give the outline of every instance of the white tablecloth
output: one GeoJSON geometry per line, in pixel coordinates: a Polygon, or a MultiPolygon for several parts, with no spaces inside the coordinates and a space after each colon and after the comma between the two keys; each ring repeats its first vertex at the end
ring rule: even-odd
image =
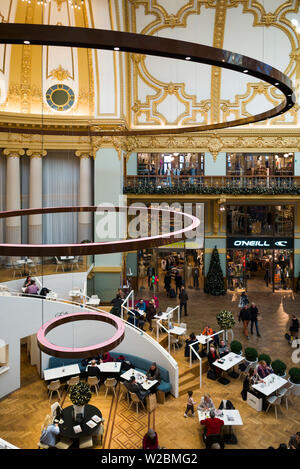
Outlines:
{"type": "Polygon", "coordinates": [[[175,326],[171,329],[169,329],[169,332],[176,335],[181,336],[179,335],[184,335],[186,332],[186,328],[184,328],[177,326],[175,326]]]}
{"type": "Polygon", "coordinates": [[[68,365],[66,366],[48,369],[44,370],[44,377],[45,381],[58,379],[60,378],[67,377],[73,375],[80,374],[80,369],[78,364],[71,364],[73,365],[68,365]]]}
{"type": "MultiPolygon", "coordinates": [[[[243,423],[242,419],[238,410],[227,410],[223,409],[225,410],[216,410],[216,417],[219,418],[224,421],[224,426],[239,426],[243,425],[243,423]]],[[[199,423],[207,417],[209,417],[209,412],[202,411],[198,410],[198,415],[199,423]]]]}
{"type": "Polygon", "coordinates": [[[131,376],[135,375],[136,381],[137,383],[141,384],[144,389],[148,390],[159,381],[155,380],[147,380],[146,375],[146,374],[140,372],[133,369],[130,369],[120,376],[122,378],[128,381],[130,380],[131,376]]]}
{"type": "Polygon", "coordinates": [[[219,363],[219,359],[214,362],[213,361],[213,365],[219,368],[224,371],[227,371],[234,366],[238,364],[244,360],[244,357],[240,355],[230,352],[225,356],[221,358],[222,362],[224,359],[224,363],[219,363]]]}
{"type": "Polygon", "coordinates": [[[288,382],[284,379],[273,373],[263,379],[265,383],[259,383],[252,386],[253,388],[254,389],[258,391],[267,396],[268,396],[283,386],[288,382]]]}

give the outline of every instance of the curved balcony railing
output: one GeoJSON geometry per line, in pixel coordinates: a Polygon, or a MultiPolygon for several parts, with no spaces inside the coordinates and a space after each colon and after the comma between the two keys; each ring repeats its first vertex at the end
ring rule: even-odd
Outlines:
{"type": "Polygon", "coordinates": [[[127,176],[124,179],[124,193],[147,194],[159,193],[164,194],[181,194],[188,193],[211,194],[248,194],[255,193],[268,195],[281,194],[300,194],[300,176],[285,175],[285,176],[278,175],[270,176],[261,175],[247,176],[229,175],[231,176],[199,176],[195,175],[181,176],[139,175],[134,176],[127,176]]]}

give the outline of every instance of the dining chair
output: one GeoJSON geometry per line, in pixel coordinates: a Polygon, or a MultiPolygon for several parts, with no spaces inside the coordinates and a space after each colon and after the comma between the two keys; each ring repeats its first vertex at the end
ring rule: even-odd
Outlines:
{"type": "Polygon", "coordinates": [[[99,426],[93,434],[92,433],[93,444],[96,445],[100,444],[101,445],[103,444],[104,426],[105,419],[102,418],[99,426]]]}
{"type": "Polygon", "coordinates": [[[267,413],[270,407],[273,406],[274,406],[275,410],[275,415],[277,420],[277,407],[279,407],[281,403],[281,398],[280,396],[272,395],[267,398],[268,405],[269,404],[266,410],[266,414],[267,413]]]}
{"type": "Polygon", "coordinates": [[[71,377],[67,382],[68,387],[67,391],[69,391],[70,386],[73,386],[79,383],[80,379],[80,377],[78,376],[73,376],[75,377],[71,377]]]}
{"type": "Polygon", "coordinates": [[[59,267],[61,267],[63,272],[64,270],[64,265],[62,261],[57,258],[59,257],[55,256],[56,264],[57,264],[56,269],[56,273],[59,267]]]}
{"type": "Polygon", "coordinates": [[[138,397],[136,393],[129,392],[131,399],[130,405],[129,406],[129,410],[134,402],[136,405],[136,411],[138,417],[138,407],[140,403],[144,409],[145,410],[146,410],[144,404],[140,398],[138,397]]]}
{"type": "Polygon", "coordinates": [[[52,396],[53,392],[57,392],[60,401],[61,397],[59,391],[59,390],[61,386],[60,380],[53,380],[55,381],[51,381],[49,385],[47,386],[48,388],[48,392],[50,395],[49,400],[51,401],[52,396]]]}
{"type": "Polygon", "coordinates": [[[124,383],[120,382],[119,384],[121,393],[120,392],[120,397],[119,401],[121,401],[124,395],[124,399],[127,399],[129,405],[129,392],[127,388],[124,383]]]}
{"type": "Polygon", "coordinates": [[[75,265],[77,268],[78,271],[79,269],[78,258],[74,257],[76,258],[69,260],[69,263],[71,267],[72,272],[75,265]]]}
{"type": "Polygon", "coordinates": [[[93,441],[92,436],[80,436],[79,439],[79,448],[81,449],[85,449],[93,447],[93,441]]]}
{"type": "Polygon", "coordinates": [[[173,349],[174,353],[176,351],[176,347],[179,348],[179,339],[175,337],[171,334],[170,337],[170,342],[171,348],[173,345],[173,349]]]}
{"type": "Polygon", "coordinates": [[[95,389],[96,394],[98,395],[99,387],[99,379],[95,376],[88,376],[87,382],[90,386],[91,388],[94,387],[95,389]]]}
{"type": "Polygon", "coordinates": [[[71,439],[64,437],[59,437],[59,439],[57,443],[55,444],[55,448],[60,449],[69,449],[73,442],[71,439]]]}
{"type": "Polygon", "coordinates": [[[286,408],[288,411],[288,397],[292,395],[293,393],[293,385],[289,387],[284,387],[280,388],[277,392],[277,396],[281,397],[284,401],[285,399],[286,408]]]}
{"type": "Polygon", "coordinates": [[[117,384],[117,380],[114,378],[107,378],[104,382],[105,388],[106,386],[106,391],[105,396],[106,398],[109,389],[112,389],[115,397],[116,395],[116,393],[115,388],[117,384]]]}

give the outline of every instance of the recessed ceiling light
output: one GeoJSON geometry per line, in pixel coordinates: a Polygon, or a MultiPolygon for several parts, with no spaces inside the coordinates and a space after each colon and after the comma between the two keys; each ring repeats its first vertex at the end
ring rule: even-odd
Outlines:
{"type": "Polygon", "coordinates": [[[24,44],[29,45],[30,43],[31,42],[26,40],[25,39],[24,44]]]}
{"type": "Polygon", "coordinates": [[[242,73],[248,73],[248,70],[246,69],[242,71],[244,72],[242,73]]]}
{"type": "Polygon", "coordinates": [[[119,51],[121,49],[118,47],[114,47],[115,52],[116,51],[119,51]]]}
{"type": "Polygon", "coordinates": [[[191,57],[186,57],[185,60],[191,60],[191,57]]]}

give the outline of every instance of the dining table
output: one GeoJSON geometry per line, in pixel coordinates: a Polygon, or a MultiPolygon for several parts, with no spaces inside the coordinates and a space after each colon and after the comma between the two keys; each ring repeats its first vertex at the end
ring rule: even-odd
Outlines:
{"type": "Polygon", "coordinates": [[[84,407],[84,411],[82,420],[78,421],[74,420],[74,412],[73,405],[67,407],[63,409],[61,419],[59,424],[60,434],[61,437],[69,438],[75,440],[82,436],[89,436],[95,433],[100,425],[102,418],[102,414],[100,410],[96,407],[87,403],[84,407]]]}

